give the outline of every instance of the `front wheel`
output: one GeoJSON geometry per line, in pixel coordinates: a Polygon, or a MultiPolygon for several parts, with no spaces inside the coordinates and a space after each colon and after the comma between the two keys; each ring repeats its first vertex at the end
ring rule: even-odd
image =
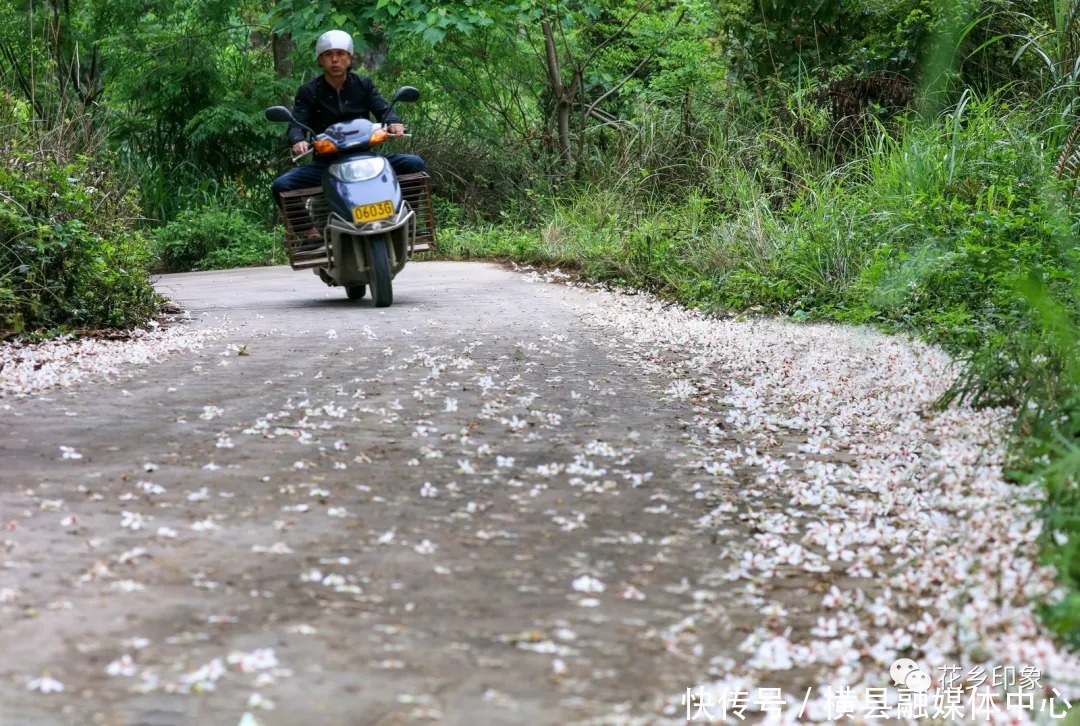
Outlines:
{"type": "Polygon", "coordinates": [[[380,236],[369,240],[369,282],[375,307],[386,307],[392,305],[393,299],[390,264],[387,246],[389,239],[385,236],[380,236]]]}

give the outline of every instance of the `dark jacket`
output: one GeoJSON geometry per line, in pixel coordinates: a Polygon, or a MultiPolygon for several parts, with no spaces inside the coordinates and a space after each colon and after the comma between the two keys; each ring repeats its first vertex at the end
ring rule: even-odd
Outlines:
{"type": "MultiPolygon", "coordinates": [[[[308,126],[317,134],[323,133],[327,127],[335,123],[360,118],[370,119],[371,114],[381,123],[401,123],[400,119],[392,112],[388,114],[389,104],[379,93],[371,79],[349,72],[340,93],[329,84],[322,74],[300,87],[296,95],[293,113],[296,120],[308,126]]],[[[287,133],[290,145],[305,140],[305,130],[291,124],[287,133]]]]}

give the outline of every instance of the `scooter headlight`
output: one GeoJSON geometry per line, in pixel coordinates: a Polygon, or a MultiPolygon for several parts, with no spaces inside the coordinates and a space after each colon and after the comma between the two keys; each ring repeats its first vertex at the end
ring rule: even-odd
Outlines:
{"type": "Polygon", "coordinates": [[[330,166],[329,171],[335,177],[344,182],[354,182],[365,181],[376,177],[383,173],[386,165],[385,159],[381,157],[368,157],[348,161],[330,166]]]}

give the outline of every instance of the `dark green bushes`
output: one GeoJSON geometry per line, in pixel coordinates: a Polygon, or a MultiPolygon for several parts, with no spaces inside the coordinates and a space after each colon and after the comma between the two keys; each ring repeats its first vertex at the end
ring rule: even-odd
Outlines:
{"type": "Polygon", "coordinates": [[[274,235],[243,212],[218,208],[203,208],[181,212],[177,219],[153,231],[153,248],[163,272],[218,269],[284,263],[284,249],[276,243],[274,235]]]}

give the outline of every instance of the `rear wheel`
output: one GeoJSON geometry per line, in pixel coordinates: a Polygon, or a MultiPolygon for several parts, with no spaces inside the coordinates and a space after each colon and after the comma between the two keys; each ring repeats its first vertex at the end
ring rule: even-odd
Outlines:
{"type": "Polygon", "coordinates": [[[393,297],[390,266],[387,246],[388,240],[385,235],[373,238],[369,241],[369,248],[370,256],[369,281],[372,291],[372,297],[376,307],[386,307],[392,305],[393,297]]]}
{"type": "Polygon", "coordinates": [[[366,291],[366,285],[361,284],[358,285],[346,287],[346,293],[349,300],[358,300],[364,298],[366,291]]]}

